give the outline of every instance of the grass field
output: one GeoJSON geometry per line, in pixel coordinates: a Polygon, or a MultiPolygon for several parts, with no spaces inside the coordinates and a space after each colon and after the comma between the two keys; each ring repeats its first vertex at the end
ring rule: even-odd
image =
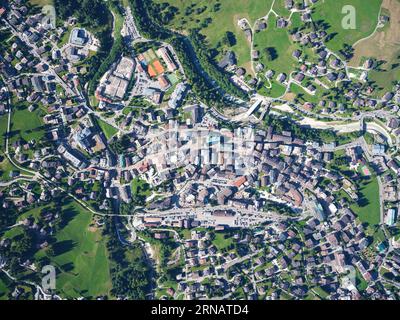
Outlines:
{"type": "Polygon", "coordinates": [[[365,0],[354,0],[350,1],[346,0],[326,0],[324,1],[319,1],[312,14],[314,21],[323,21],[328,25],[327,32],[333,36],[331,40],[327,43],[327,47],[332,50],[337,52],[341,50],[346,43],[351,46],[357,41],[372,34],[377,24],[378,16],[382,0],[369,0],[367,5],[365,0]],[[352,5],[356,10],[356,29],[352,30],[343,29],[342,24],[342,20],[345,14],[342,14],[342,8],[347,5],[352,5]]]}
{"type": "Polygon", "coordinates": [[[361,222],[369,224],[371,227],[380,223],[380,215],[379,192],[379,187],[378,182],[376,177],[372,177],[366,185],[361,185],[360,190],[361,196],[357,204],[352,204],[351,208],[358,216],[361,222]]]}
{"type": "Polygon", "coordinates": [[[29,3],[33,5],[43,6],[48,5],[53,5],[54,1],[52,0],[29,0],[29,3]]]}
{"type": "Polygon", "coordinates": [[[3,272],[0,272],[0,300],[7,300],[8,298],[8,294],[10,293],[10,289],[11,281],[3,272]]]}
{"type": "Polygon", "coordinates": [[[114,136],[118,131],[118,130],[104,121],[99,118],[96,118],[96,120],[99,126],[103,132],[107,140],[114,136]]]}
{"type": "Polygon", "coordinates": [[[63,215],[66,215],[70,221],[56,236],[57,240],[56,248],[59,254],[52,258],[53,262],[60,268],[62,272],[58,274],[56,288],[69,297],[88,296],[94,296],[108,294],[111,288],[111,284],[106,246],[100,230],[90,229],[89,227],[92,221],[92,214],[73,201],[63,204],[63,215]]]}
{"type": "Polygon", "coordinates": [[[133,195],[137,195],[146,197],[146,198],[150,196],[151,194],[150,186],[149,185],[146,181],[136,178],[137,179],[132,180],[131,185],[131,190],[133,195]]]}
{"type": "Polygon", "coordinates": [[[390,22],[382,28],[377,30],[377,32],[370,38],[356,45],[353,59],[351,61],[351,65],[358,66],[367,58],[374,58],[378,61],[382,62],[378,70],[374,70],[369,73],[369,78],[376,83],[377,87],[376,96],[380,96],[391,88],[392,82],[399,79],[400,75],[400,51],[399,47],[400,43],[400,30],[398,26],[400,22],[400,2],[396,0],[383,0],[382,10],[386,15],[390,16],[390,22]]]}
{"type": "Polygon", "coordinates": [[[272,0],[245,0],[239,1],[225,0],[213,1],[199,0],[156,0],[157,3],[167,3],[174,7],[178,8],[178,13],[172,21],[167,26],[172,29],[186,33],[190,28],[199,27],[202,22],[211,18],[211,22],[206,27],[202,28],[201,33],[205,35],[209,43],[210,48],[216,48],[219,43],[227,31],[233,32],[236,39],[236,44],[229,48],[235,52],[240,66],[249,67],[248,63],[250,60],[250,43],[247,41],[243,31],[239,28],[237,23],[240,18],[247,18],[252,25],[257,19],[266,15],[272,4],[272,0]],[[191,13],[186,15],[186,9],[192,7],[191,13]],[[203,13],[198,13],[195,11],[205,9],[203,13]],[[214,9],[219,6],[216,4],[220,2],[219,9],[214,9]]]}
{"type": "Polygon", "coordinates": [[[229,247],[233,242],[233,241],[232,237],[228,236],[227,238],[223,237],[226,235],[223,233],[215,233],[215,237],[213,241],[212,240],[212,244],[216,246],[218,250],[223,250],[229,247]]]}
{"type": "Polygon", "coordinates": [[[7,130],[8,115],[5,114],[5,115],[0,116],[0,147],[3,151],[3,149],[5,145],[5,134],[7,130]]]}
{"type": "Polygon", "coordinates": [[[280,73],[286,73],[287,75],[294,70],[295,61],[292,57],[292,54],[296,47],[289,38],[288,30],[284,29],[280,29],[276,27],[276,23],[277,19],[274,15],[270,15],[268,21],[268,26],[266,30],[256,33],[254,39],[254,49],[260,51],[260,57],[259,61],[265,66],[265,70],[273,69],[276,73],[276,77],[280,73]],[[274,48],[275,52],[275,55],[271,61],[266,60],[265,48],[274,48]]]}
{"type": "MultiPolygon", "coordinates": [[[[93,297],[101,295],[109,295],[112,286],[111,282],[110,269],[106,244],[106,239],[102,235],[101,231],[91,226],[93,215],[88,211],[72,200],[65,198],[62,203],[60,214],[62,214],[65,222],[60,231],[55,234],[56,242],[52,244],[54,250],[54,256],[51,256],[46,253],[46,249],[39,250],[35,255],[35,260],[39,260],[46,256],[50,259],[52,265],[57,266],[56,291],[64,296],[69,298],[88,297],[93,297]]],[[[20,221],[30,216],[38,219],[42,209],[54,210],[54,204],[34,208],[22,213],[18,219],[20,221]]],[[[21,234],[23,228],[19,227],[15,227],[5,232],[4,237],[12,239],[21,234]]],[[[0,297],[2,290],[0,282],[0,297]]]]}
{"type": "Polygon", "coordinates": [[[26,174],[26,172],[22,172],[11,163],[5,156],[1,151],[0,154],[0,158],[3,157],[3,159],[4,160],[0,161],[0,181],[6,182],[4,181],[9,181],[10,179],[9,175],[11,171],[15,170],[16,171],[20,171],[20,173],[26,174]]]}
{"type": "Polygon", "coordinates": [[[44,112],[40,108],[36,108],[33,112],[29,112],[27,104],[19,104],[18,106],[13,108],[11,123],[11,129],[10,133],[11,137],[11,142],[15,141],[19,138],[21,138],[28,142],[33,139],[38,142],[44,137],[45,131],[43,125],[44,124],[42,118],[44,116],[44,112]]]}

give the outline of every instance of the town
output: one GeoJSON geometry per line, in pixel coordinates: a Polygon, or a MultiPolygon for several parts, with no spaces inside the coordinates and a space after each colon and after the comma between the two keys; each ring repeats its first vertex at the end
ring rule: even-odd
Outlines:
{"type": "MultiPolygon", "coordinates": [[[[299,16],[305,27],[294,27],[292,21],[271,10],[254,24],[241,17],[235,22],[251,44],[251,72],[238,64],[234,51],[226,51],[217,66],[229,74],[229,83],[249,96],[249,100],[223,110],[200,99],[177,45],[142,35],[143,26],[132,6],[110,6],[115,20],[112,37],[123,48],[115,55],[112,50],[106,61],[92,71],[96,55],[103,54],[104,39],[73,16],[55,25],[47,14],[21,0],[14,0],[0,9],[0,129],[2,136],[0,156],[0,203],[1,207],[0,268],[7,280],[15,284],[9,296],[16,299],[32,294],[41,299],[84,298],[80,290],[69,295],[67,286],[49,293],[31,280],[15,281],[17,273],[30,273],[29,280],[48,260],[55,262],[63,275],[79,266],[74,262],[68,268],[60,242],[72,250],[79,250],[63,229],[82,223],[81,228],[109,251],[118,250],[114,245],[136,249],[148,267],[147,297],[161,299],[398,299],[400,266],[400,115],[400,82],[394,83],[380,93],[367,79],[380,65],[374,58],[365,59],[360,67],[350,67],[347,60],[324,45],[328,34],[318,25],[311,28],[312,10],[320,1],[285,1],[285,9],[299,16]],[[295,49],[291,52],[289,73],[267,68],[274,60],[274,49],[257,47],[257,34],[267,30],[272,18],[279,30],[289,30],[295,49]],[[74,223],[81,216],[89,221],[74,223]],[[32,242],[23,247],[27,237],[32,242]]],[[[116,298],[132,298],[125,288],[112,289],[116,298]]],[[[381,13],[378,26],[383,29],[390,19],[381,13]]],[[[105,298],[98,290],[90,297],[105,298]]]]}

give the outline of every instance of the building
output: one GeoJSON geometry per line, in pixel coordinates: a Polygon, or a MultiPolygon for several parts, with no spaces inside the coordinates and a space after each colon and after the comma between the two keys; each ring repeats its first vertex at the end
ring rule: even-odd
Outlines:
{"type": "Polygon", "coordinates": [[[158,77],[158,81],[161,89],[164,90],[168,89],[170,87],[170,83],[169,82],[165,76],[162,75],[158,77]]]}
{"type": "Polygon", "coordinates": [[[164,47],[160,47],[156,52],[159,57],[161,57],[165,64],[166,64],[167,68],[168,71],[171,72],[175,71],[177,68],[177,66],[173,59],[170,56],[168,48],[164,47]]]}
{"type": "Polygon", "coordinates": [[[390,226],[394,226],[396,222],[397,218],[397,216],[396,209],[392,209],[394,208],[388,210],[386,215],[385,220],[386,225],[390,226]]]}
{"type": "Polygon", "coordinates": [[[117,98],[122,100],[124,96],[128,87],[129,82],[128,81],[112,75],[108,79],[104,92],[105,95],[108,96],[113,99],[117,98]]]}
{"type": "Polygon", "coordinates": [[[122,57],[121,61],[120,61],[115,70],[114,73],[115,76],[129,81],[131,78],[136,65],[135,61],[133,59],[126,57],[122,57]]]}
{"type": "Polygon", "coordinates": [[[86,167],[86,164],[84,160],[81,160],[81,157],[75,152],[68,150],[64,145],[60,145],[57,150],[63,157],[75,167],[81,169],[86,167]]]}
{"type": "Polygon", "coordinates": [[[372,154],[377,156],[380,155],[384,155],[385,153],[385,146],[380,144],[374,144],[372,147],[372,154]]]}
{"type": "Polygon", "coordinates": [[[70,43],[74,45],[81,46],[85,45],[85,44],[88,40],[88,38],[85,30],[83,29],[76,28],[72,30],[70,38],[70,43]]]}
{"type": "Polygon", "coordinates": [[[175,109],[180,106],[181,101],[182,102],[184,95],[186,91],[186,85],[183,83],[179,83],[176,87],[174,91],[171,95],[170,99],[168,102],[168,106],[171,108],[175,109]]]}

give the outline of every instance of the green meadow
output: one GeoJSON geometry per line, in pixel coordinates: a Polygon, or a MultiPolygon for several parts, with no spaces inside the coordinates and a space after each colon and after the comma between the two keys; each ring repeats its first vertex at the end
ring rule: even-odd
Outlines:
{"type": "Polygon", "coordinates": [[[324,1],[319,1],[313,10],[312,16],[314,21],[322,21],[326,24],[327,30],[326,28],[327,33],[331,35],[331,40],[327,43],[327,47],[332,50],[337,52],[344,48],[345,44],[352,46],[357,41],[372,34],[378,22],[378,16],[382,0],[354,0],[350,1],[346,0],[326,0],[324,1]],[[342,8],[347,5],[354,6],[356,14],[356,29],[345,30],[342,26],[342,19],[347,15],[342,13],[342,8]]]}
{"type": "MultiPolygon", "coordinates": [[[[47,249],[42,249],[36,252],[35,257],[37,261],[47,257],[52,265],[56,267],[57,274],[56,283],[56,292],[68,298],[89,297],[94,297],[102,295],[109,295],[112,286],[110,272],[108,253],[106,246],[106,237],[102,236],[102,231],[93,225],[93,214],[88,211],[71,199],[65,198],[59,212],[63,217],[61,228],[54,236],[56,241],[51,244],[54,253],[50,254],[47,249]]],[[[32,216],[37,220],[42,209],[55,210],[55,205],[48,205],[31,209],[21,214],[19,220],[32,216]]],[[[22,233],[22,227],[16,227],[5,232],[5,237],[9,238],[13,238],[22,233]]]]}
{"type": "Polygon", "coordinates": [[[43,120],[42,119],[45,114],[43,110],[37,107],[32,113],[28,109],[28,104],[24,103],[19,103],[13,109],[11,121],[11,129],[10,134],[11,138],[11,142],[13,142],[20,138],[28,142],[31,140],[38,142],[43,139],[45,133],[43,120]]]}
{"type": "Polygon", "coordinates": [[[57,240],[56,245],[55,255],[52,259],[61,271],[58,275],[56,287],[66,295],[72,297],[86,296],[91,297],[108,294],[111,288],[111,282],[105,240],[102,236],[101,231],[94,228],[90,228],[92,221],[93,215],[76,203],[72,201],[63,206],[63,214],[67,216],[70,221],[56,236],[57,240]]]}
{"type": "Polygon", "coordinates": [[[360,190],[359,198],[358,202],[352,205],[351,208],[357,215],[361,222],[369,224],[372,227],[380,223],[380,212],[379,191],[379,187],[378,183],[377,178],[373,176],[368,180],[366,184],[362,184],[359,186],[360,190]]]}
{"type": "Polygon", "coordinates": [[[97,123],[104,134],[107,140],[114,136],[118,131],[118,130],[106,122],[99,118],[95,118],[97,123]]]}
{"type": "Polygon", "coordinates": [[[258,50],[260,53],[260,57],[259,61],[265,66],[265,70],[275,70],[275,77],[280,73],[286,73],[287,75],[294,70],[296,61],[292,56],[293,51],[296,49],[296,45],[291,42],[287,29],[281,29],[276,27],[277,18],[273,15],[270,15],[267,24],[268,25],[267,29],[256,33],[254,39],[254,50],[258,50]],[[275,52],[271,60],[267,60],[265,49],[274,48],[275,52]]]}
{"type": "Polygon", "coordinates": [[[215,0],[210,1],[200,0],[155,0],[156,3],[167,3],[179,9],[173,20],[167,26],[172,29],[185,33],[190,29],[199,27],[201,23],[208,19],[211,21],[206,27],[202,28],[201,33],[206,36],[210,48],[216,48],[219,43],[227,31],[233,32],[237,43],[228,49],[235,51],[238,61],[238,65],[244,66],[249,69],[251,44],[247,40],[243,32],[239,27],[237,23],[239,19],[246,18],[253,25],[256,20],[266,15],[270,9],[273,1],[269,0],[262,1],[258,0],[244,0],[240,1],[224,0],[217,1],[215,0]]]}

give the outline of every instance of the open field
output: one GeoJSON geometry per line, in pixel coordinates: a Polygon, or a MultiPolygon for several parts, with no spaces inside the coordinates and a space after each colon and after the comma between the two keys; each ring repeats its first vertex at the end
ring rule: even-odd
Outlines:
{"type": "Polygon", "coordinates": [[[380,223],[379,189],[378,181],[376,177],[372,177],[369,182],[365,185],[360,185],[360,198],[357,204],[352,204],[351,208],[358,216],[361,222],[369,224],[371,227],[380,223]]]}
{"type": "Polygon", "coordinates": [[[93,215],[76,203],[72,201],[68,201],[63,206],[63,213],[69,221],[61,231],[56,234],[57,239],[55,257],[51,258],[53,263],[62,271],[58,274],[56,287],[58,291],[62,291],[67,297],[94,296],[108,294],[111,288],[111,283],[109,269],[109,263],[107,257],[107,250],[105,244],[105,240],[102,236],[100,230],[92,230],[89,227],[92,222],[93,215]]]}
{"type": "Polygon", "coordinates": [[[202,28],[201,33],[206,36],[209,43],[210,48],[216,48],[227,31],[233,32],[236,39],[236,44],[228,48],[217,48],[220,52],[224,49],[229,49],[234,51],[238,60],[238,65],[247,67],[250,60],[250,42],[247,41],[243,31],[239,28],[237,23],[239,19],[246,18],[252,25],[257,19],[266,15],[272,4],[273,0],[244,0],[240,1],[224,0],[217,1],[215,0],[210,1],[200,0],[155,0],[156,3],[167,3],[177,8],[178,12],[175,16],[173,20],[168,23],[166,27],[185,33],[191,28],[200,27],[201,23],[208,19],[212,20],[207,26],[202,28]]]}
{"type": "Polygon", "coordinates": [[[3,149],[5,146],[5,134],[7,130],[8,116],[8,114],[7,114],[0,116],[0,147],[3,151],[3,149]]]}
{"type": "Polygon", "coordinates": [[[2,272],[0,272],[0,300],[7,300],[8,298],[8,294],[11,293],[12,281],[2,272]]]}
{"type": "MultiPolygon", "coordinates": [[[[14,170],[16,171],[20,171],[20,170],[12,165],[12,164],[5,155],[1,152],[0,153],[0,181],[5,182],[10,180],[10,175],[9,177],[10,172],[14,170]]],[[[25,172],[20,172],[23,173],[25,172]]]]}
{"type": "Polygon", "coordinates": [[[277,19],[274,15],[270,15],[267,24],[268,25],[267,29],[256,33],[254,39],[254,49],[260,51],[260,57],[259,61],[265,66],[265,70],[275,70],[276,76],[280,73],[285,73],[288,75],[294,68],[296,61],[293,59],[292,54],[296,47],[289,38],[289,32],[285,29],[276,28],[276,23],[277,19]],[[274,50],[274,55],[271,60],[267,60],[265,50],[269,48],[273,48],[270,50],[274,50]]]}
{"type": "Polygon", "coordinates": [[[97,123],[103,132],[107,140],[109,139],[117,133],[118,131],[117,129],[105,122],[99,118],[96,118],[97,123]]]}
{"type": "Polygon", "coordinates": [[[149,185],[146,181],[137,178],[131,181],[131,190],[133,195],[136,195],[145,197],[149,197],[151,194],[150,186],[149,185]]]}
{"type": "Polygon", "coordinates": [[[225,238],[226,233],[219,233],[217,232],[216,231],[214,241],[213,239],[212,244],[216,246],[218,250],[222,250],[226,249],[233,244],[233,240],[231,236],[230,235],[225,238]]]}
{"type": "MultiPolygon", "coordinates": [[[[88,297],[94,297],[100,295],[108,295],[111,289],[111,281],[109,268],[108,253],[106,247],[106,239],[102,236],[101,231],[91,227],[93,215],[77,203],[67,198],[62,201],[61,213],[65,221],[60,231],[55,234],[56,242],[52,244],[54,251],[54,256],[47,255],[46,250],[39,250],[35,256],[35,260],[39,260],[44,257],[50,259],[52,265],[57,266],[57,274],[56,291],[61,293],[65,296],[71,298],[77,298],[81,296],[88,297]]],[[[18,219],[20,221],[30,216],[38,218],[42,209],[54,210],[54,205],[48,205],[35,208],[27,211],[20,215],[18,219]]],[[[16,227],[7,231],[5,235],[8,238],[13,238],[22,232],[21,227],[16,227]]]]}
{"type": "Polygon", "coordinates": [[[312,15],[314,21],[322,21],[327,24],[327,32],[332,36],[331,40],[327,43],[327,47],[332,50],[338,52],[343,49],[344,45],[346,44],[351,46],[359,40],[372,34],[378,22],[378,16],[382,0],[369,0],[367,5],[365,0],[354,0],[350,1],[346,0],[326,0],[324,1],[319,1],[316,5],[312,15]],[[342,27],[342,18],[347,15],[342,14],[342,8],[347,5],[352,5],[356,10],[356,29],[352,30],[347,30],[342,27]]]}
{"type": "Polygon", "coordinates": [[[390,22],[384,28],[380,29],[370,38],[360,42],[355,47],[354,56],[350,63],[355,66],[359,66],[365,58],[373,58],[383,63],[379,66],[379,70],[374,70],[370,72],[370,79],[376,82],[378,88],[378,92],[382,93],[390,88],[393,81],[398,80],[400,75],[400,59],[399,61],[400,51],[399,47],[400,41],[400,31],[399,27],[400,21],[400,2],[396,0],[383,0],[382,8],[390,17],[390,22]]]}
{"type": "MultiPolygon", "coordinates": [[[[51,264],[55,266],[57,271],[56,291],[64,296],[69,298],[88,297],[93,297],[101,295],[109,295],[112,286],[111,282],[110,269],[108,258],[108,252],[106,248],[106,238],[102,235],[101,230],[91,227],[92,223],[93,215],[74,201],[66,197],[62,202],[60,213],[63,217],[63,221],[60,230],[54,234],[56,241],[52,244],[54,255],[48,254],[46,249],[39,250],[35,255],[35,260],[39,260],[46,257],[50,260],[51,264]]],[[[19,221],[31,216],[37,220],[40,215],[41,210],[45,209],[50,210],[54,210],[56,205],[52,204],[34,208],[24,212],[18,218],[19,221]]],[[[4,237],[12,239],[16,237],[22,233],[21,226],[7,230],[4,237]]]]}
{"type": "Polygon", "coordinates": [[[13,108],[11,123],[11,129],[10,133],[11,137],[11,142],[15,141],[19,138],[21,138],[28,142],[33,139],[38,142],[44,137],[45,129],[44,131],[42,116],[43,118],[44,112],[40,108],[36,108],[33,112],[29,112],[27,104],[20,104],[13,108]]]}

